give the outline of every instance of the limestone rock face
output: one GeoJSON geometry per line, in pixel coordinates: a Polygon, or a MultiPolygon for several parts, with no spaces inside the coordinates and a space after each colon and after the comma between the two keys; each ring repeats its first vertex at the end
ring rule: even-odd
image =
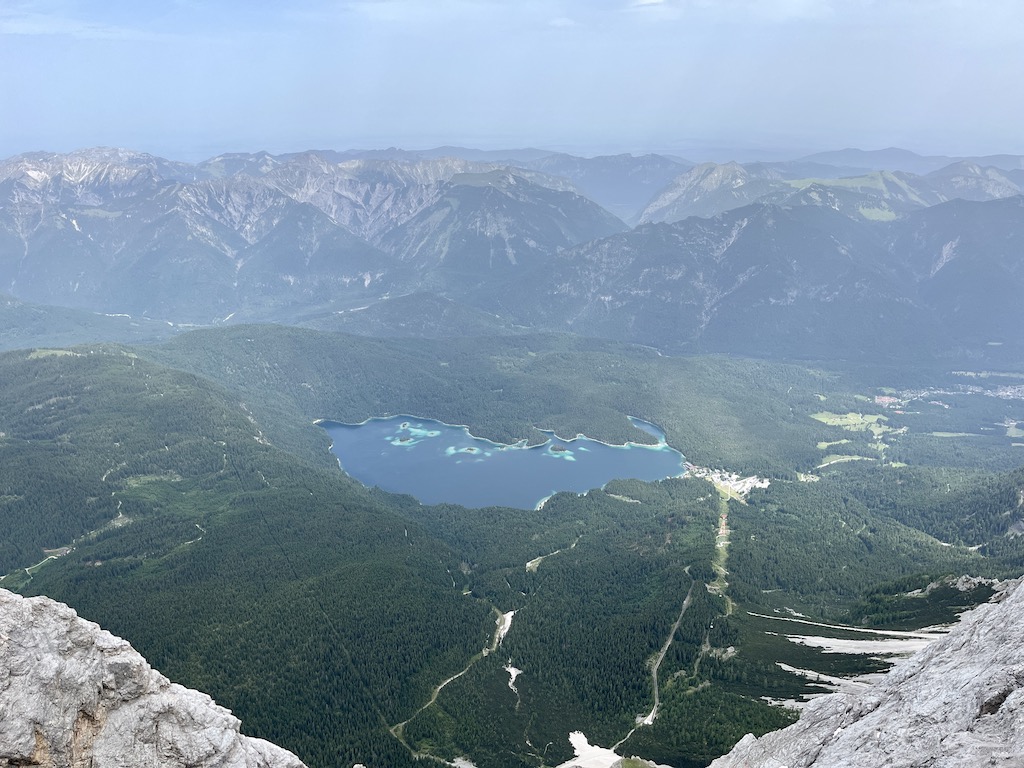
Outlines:
{"type": "Polygon", "coordinates": [[[179,766],[193,768],[305,768],[297,757],[271,743],[239,734],[240,721],[205,694],[174,684],[153,669],[127,642],[78,617],[71,608],[47,598],[26,598],[0,589],[0,767],[37,766],[60,768],[149,768],[179,766]]]}
{"type": "Polygon", "coordinates": [[[1024,767],[1024,588],[1016,580],[991,602],[966,613],[952,632],[898,665],[871,689],[851,694],[834,694],[817,699],[804,709],[797,723],[757,739],[748,734],[730,753],[712,762],[711,768],[891,768],[926,766],[930,768],[1024,767]]]}

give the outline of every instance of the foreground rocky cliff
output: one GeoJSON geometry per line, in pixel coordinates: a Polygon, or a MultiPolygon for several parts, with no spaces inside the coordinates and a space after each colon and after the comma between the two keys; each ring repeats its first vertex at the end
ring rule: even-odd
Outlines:
{"type": "Polygon", "coordinates": [[[927,766],[931,768],[973,768],[977,766],[1024,767],[1024,589],[1016,580],[989,603],[968,612],[950,634],[900,664],[872,688],[853,694],[834,694],[817,699],[804,710],[797,724],[757,739],[749,734],[727,755],[713,762],[711,768],[864,768],[927,766]]]}
{"type": "Polygon", "coordinates": [[[46,598],[25,598],[0,589],[0,766],[106,767],[273,768],[304,768],[296,756],[263,740],[241,736],[238,719],[206,695],[170,682],[151,667],[127,642],[78,617],[71,608],[46,598]]]}

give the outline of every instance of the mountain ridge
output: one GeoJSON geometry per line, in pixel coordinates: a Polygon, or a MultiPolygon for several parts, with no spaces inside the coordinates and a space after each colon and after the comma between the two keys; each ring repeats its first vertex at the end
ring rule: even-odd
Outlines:
{"type": "MultiPolygon", "coordinates": [[[[1019,343],[1021,275],[1013,233],[1022,220],[1015,183],[1001,172],[964,161],[926,177],[888,170],[854,178],[800,178],[808,164],[702,165],[688,170],[653,205],[663,213],[632,229],[551,169],[602,182],[632,167],[644,180],[673,167],[653,156],[604,158],[593,167],[551,154],[533,170],[453,158],[335,158],[328,153],[221,158],[205,179],[161,179],[158,159],[117,149],[63,156],[39,154],[4,162],[0,186],[0,287],[20,301],[190,325],[245,321],[299,323],[379,306],[393,297],[433,293],[439,301],[417,301],[422,328],[441,328],[448,301],[460,304],[471,327],[498,326],[604,335],[672,351],[709,351],[791,357],[935,356],[1005,365],[1019,343]]],[[[408,321],[382,306],[370,326],[383,333],[408,321]]]]}
{"type": "Polygon", "coordinates": [[[924,174],[888,169],[872,169],[851,173],[807,176],[806,171],[821,171],[820,167],[810,168],[798,163],[749,164],[729,163],[722,164],[704,163],[683,172],[669,183],[637,216],[639,223],[665,222],[672,223],[694,216],[706,218],[757,202],[783,206],[827,206],[858,219],[888,221],[908,213],[955,199],[994,200],[1022,194],[1022,187],[1009,172],[961,159],[924,174]]]}

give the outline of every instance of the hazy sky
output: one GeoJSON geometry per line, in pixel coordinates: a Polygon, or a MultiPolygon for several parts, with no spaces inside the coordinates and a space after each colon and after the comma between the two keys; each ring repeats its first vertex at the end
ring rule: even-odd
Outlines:
{"type": "Polygon", "coordinates": [[[37,148],[61,151],[92,145],[124,146],[191,161],[225,151],[404,146],[411,149],[448,144],[484,147],[539,146],[590,154],[657,149],[698,153],[720,147],[806,152],[829,148],[901,146],[928,154],[1024,153],[1024,3],[1018,0],[393,0],[265,2],[261,0],[0,0],[0,157],[37,148]]]}

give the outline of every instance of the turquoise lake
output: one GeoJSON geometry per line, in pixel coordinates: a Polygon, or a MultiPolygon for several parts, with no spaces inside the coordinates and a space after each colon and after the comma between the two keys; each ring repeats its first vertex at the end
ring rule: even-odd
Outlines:
{"type": "Polygon", "coordinates": [[[449,502],[469,507],[500,506],[533,509],[557,491],[582,492],[601,487],[610,480],[631,478],[650,481],[677,476],[684,472],[682,453],[665,443],[662,431],[650,423],[630,418],[633,425],[659,438],[658,445],[635,444],[610,445],[582,436],[566,441],[551,434],[547,442],[539,446],[505,445],[472,436],[467,428],[409,416],[370,419],[360,425],[326,421],[319,422],[333,440],[331,449],[343,470],[360,482],[392,492],[409,494],[426,504],[449,502]]]}

